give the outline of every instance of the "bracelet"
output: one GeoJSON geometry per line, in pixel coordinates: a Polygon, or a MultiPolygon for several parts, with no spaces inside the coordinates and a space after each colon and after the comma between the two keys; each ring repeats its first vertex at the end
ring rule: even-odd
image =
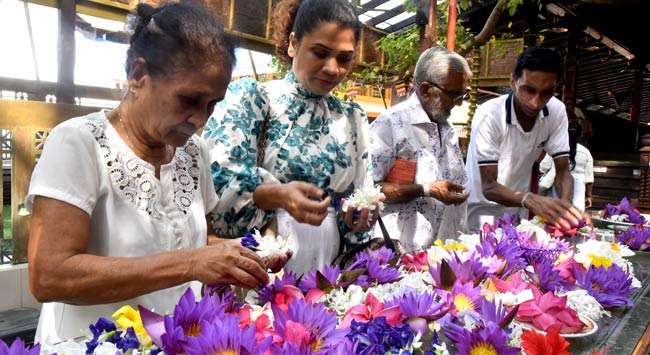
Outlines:
{"type": "Polygon", "coordinates": [[[532,195],[532,192],[526,192],[522,198],[521,202],[521,206],[524,208],[526,208],[525,203],[526,199],[532,195]]]}
{"type": "Polygon", "coordinates": [[[422,189],[423,193],[423,197],[430,197],[431,195],[429,189],[429,184],[423,183],[419,183],[421,184],[416,184],[419,185],[422,189]]]}

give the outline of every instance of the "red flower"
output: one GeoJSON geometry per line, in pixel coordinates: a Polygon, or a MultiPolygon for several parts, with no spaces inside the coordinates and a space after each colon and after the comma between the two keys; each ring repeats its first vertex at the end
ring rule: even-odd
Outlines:
{"type": "Polygon", "coordinates": [[[419,252],[415,252],[403,255],[401,259],[402,265],[409,271],[421,271],[428,267],[428,255],[426,251],[421,251],[419,252]]]}
{"type": "Polygon", "coordinates": [[[551,326],[546,335],[535,331],[529,330],[524,331],[521,338],[521,345],[525,354],[530,355],[568,355],[572,354],[568,350],[570,345],[568,341],[563,338],[559,333],[559,326],[551,326]]]}

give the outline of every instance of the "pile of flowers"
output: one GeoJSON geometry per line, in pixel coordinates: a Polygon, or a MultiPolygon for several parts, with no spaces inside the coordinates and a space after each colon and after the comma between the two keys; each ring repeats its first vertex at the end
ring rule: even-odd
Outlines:
{"type": "MultiPolygon", "coordinates": [[[[115,324],[105,319],[91,326],[92,339],[84,343],[90,353],[109,350],[114,353],[163,352],[167,354],[440,354],[456,353],[465,354],[568,354],[568,343],[563,335],[590,332],[599,318],[610,316],[609,310],[630,306],[634,289],[640,286],[628,257],[634,254],[626,245],[590,239],[575,246],[548,233],[544,224],[537,220],[520,222],[510,216],[504,216],[494,224],[485,226],[480,234],[462,236],[457,240],[438,241],[427,250],[399,256],[385,247],[360,253],[345,267],[333,266],[309,272],[299,277],[291,272],[275,275],[274,281],[239,298],[230,287],[207,293],[198,299],[189,288],[171,314],[159,315],[144,308],[116,312],[115,317],[128,318],[115,324]]],[[[242,239],[242,244],[261,253],[261,235],[251,234],[242,239]]],[[[282,251],[283,247],[270,247],[266,250],[282,251]]]]}
{"type": "Polygon", "coordinates": [[[645,218],[633,204],[625,196],[618,205],[607,204],[604,210],[600,212],[601,216],[606,219],[617,222],[626,222],[634,224],[639,224],[643,225],[647,222],[645,218]]]}
{"type": "Polygon", "coordinates": [[[650,228],[646,227],[642,225],[637,225],[629,228],[625,231],[617,234],[616,237],[616,241],[627,246],[632,250],[643,251],[650,251],[650,228]]]}

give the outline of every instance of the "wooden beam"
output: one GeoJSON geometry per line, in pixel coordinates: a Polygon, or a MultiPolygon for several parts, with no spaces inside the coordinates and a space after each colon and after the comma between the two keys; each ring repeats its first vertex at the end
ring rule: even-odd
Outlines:
{"type": "MultiPolygon", "coordinates": [[[[31,96],[42,97],[52,94],[57,95],[57,102],[59,102],[57,92],[57,83],[49,82],[0,77],[0,89],[27,93],[31,96]]],[[[122,96],[122,91],[118,89],[105,88],[79,85],[75,85],[74,90],[75,96],[111,100],[120,100],[122,96]]]]}
{"type": "Polygon", "coordinates": [[[390,10],[386,11],[382,14],[375,17],[371,19],[366,22],[367,25],[374,26],[387,20],[400,14],[404,11],[404,5],[400,5],[390,10]]]}
{"type": "Polygon", "coordinates": [[[73,0],[59,0],[59,29],[58,52],[58,75],[56,95],[57,97],[57,102],[66,103],[74,103],[75,94],[74,87],[75,48],[75,4],[73,0]]]}
{"type": "Polygon", "coordinates": [[[360,13],[358,14],[362,14],[368,11],[374,10],[377,7],[389,1],[387,0],[372,0],[362,5],[362,10],[358,12],[360,13]]]}
{"type": "Polygon", "coordinates": [[[385,29],[386,32],[391,33],[401,30],[415,23],[416,21],[416,16],[414,15],[402,21],[390,26],[385,29]]]}
{"type": "Polygon", "coordinates": [[[5,129],[32,128],[52,128],[58,124],[70,118],[82,116],[94,112],[98,111],[98,108],[65,104],[54,104],[41,102],[27,101],[0,100],[0,128],[5,129]]]}

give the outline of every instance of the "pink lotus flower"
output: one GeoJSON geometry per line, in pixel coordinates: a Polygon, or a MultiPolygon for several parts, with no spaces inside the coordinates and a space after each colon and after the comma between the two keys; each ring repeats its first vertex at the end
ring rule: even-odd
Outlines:
{"type": "Polygon", "coordinates": [[[288,320],[285,325],[285,329],[284,340],[297,346],[301,346],[310,344],[310,334],[309,330],[305,326],[300,323],[288,320]]]}
{"type": "Polygon", "coordinates": [[[275,295],[273,303],[280,309],[286,312],[288,309],[288,305],[294,301],[298,299],[304,299],[303,293],[298,287],[290,285],[283,285],[280,289],[275,295]]]}
{"type": "Polygon", "coordinates": [[[513,294],[517,294],[527,289],[534,287],[534,286],[524,281],[521,276],[520,273],[516,273],[506,279],[505,281],[495,277],[492,277],[491,280],[494,285],[498,291],[503,293],[508,292],[513,294]]]}
{"type": "Polygon", "coordinates": [[[534,299],[521,304],[517,313],[516,319],[523,322],[530,323],[539,329],[546,331],[555,325],[559,326],[562,333],[574,333],[580,331],[584,324],[579,320],[576,312],[572,309],[566,306],[567,296],[560,297],[555,296],[553,292],[548,292],[542,295],[536,287],[532,287],[534,299]]]}
{"type": "Polygon", "coordinates": [[[253,321],[251,314],[251,307],[247,305],[242,307],[238,313],[240,320],[239,325],[241,329],[243,329],[253,324],[255,325],[255,333],[256,343],[259,345],[262,341],[266,340],[269,336],[273,338],[273,342],[277,342],[281,341],[281,337],[274,332],[271,319],[268,315],[263,313],[258,316],[253,321]]]}
{"type": "Polygon", "coordinates": [[[573,271],[574,265],[582,266],[574,260],[572,257],[567,258],[559,264],[553,268],[558,271],[561,278],[568,282],[568,283],[575,284],[576,280],[573,271]]]}
{"type": "Polygon", "coordinates": [[[308,302],[315,303],[323,296],[327,294],[326,292],[319,289],[310,289],[305,296],[305,300],[308,302]]]}
{"type": "Polygon", "coordinates": [[[426,251],[419,251],[421,252],[416,252],[405,254],[401,257],[401,262],[405,267],[408,271],[422,271],[428,269],[428,255],[426,251]]]}
{"type": "Polygon", "coordinates": [[[375,318],[381,317],[385,317],[387,322],[391,326],[397,326],[402,324],[402,316],[399,305],[386,308],[372,293],[368,293],[364,304],[354,306],[347,311],[341,323],[340,328],[349,328],[353,320],[366,323],[375,318]]]}

